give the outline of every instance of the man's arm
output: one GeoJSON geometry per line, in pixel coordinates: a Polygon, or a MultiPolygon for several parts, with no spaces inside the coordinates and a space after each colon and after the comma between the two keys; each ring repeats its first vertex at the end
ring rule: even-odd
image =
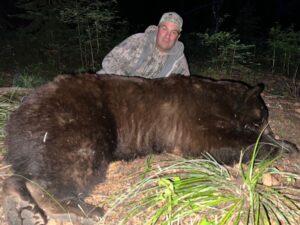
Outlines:
{"type": "Polygon", "coordinates": [[[131,36],[126,39],[111,50],[105,57],[102,62],[102,70],[98,71],[97,74],[108,74],[127,75],[127,68],[134,62],[132,62],[136,54],[139,54],[139,47],[141,44],[142,39],[144,34],[140,33],[131,36]]]}
{"type": "Polygon", "coordinates": [[[166,76],[169,76],[171,74],[178,74],[186,76],[190,76],[190,73],[188,64],[185,56],[183,54],[182,57],[181,57],[175,62],[173,67],[169,74],[166,76]]]}

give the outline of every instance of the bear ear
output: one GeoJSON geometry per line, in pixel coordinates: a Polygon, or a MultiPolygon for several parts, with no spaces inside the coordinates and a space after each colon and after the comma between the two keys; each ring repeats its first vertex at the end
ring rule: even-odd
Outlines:
{"type": "Polygon", "coordinates": [[[257,86],[253,87],[248,90],[247,91],[245,94],[245,100],[243,101],[247,102],[250,99],[254,97],[255,98],[259,96],[262,92],[264,88],[264,85],[262,84],[258,84],[257,86]]]}

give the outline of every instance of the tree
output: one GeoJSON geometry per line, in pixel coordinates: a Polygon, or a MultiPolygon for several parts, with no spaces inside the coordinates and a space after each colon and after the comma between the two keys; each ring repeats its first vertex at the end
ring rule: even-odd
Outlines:
{"type": "Polygon", "coordinates": [[[38,53],[43,58],[57,67],[64,63],[78,65],[78,59],[80,59],[81,67],[87,69],[94,69],[99,66],[96,62],[100,60],[105,48],[102,46],[108,46],[111,41],[114,33],[113,30],[119,28],[118,17],[117,4],[116,0],[111,1],[107,0],[93,0],[95,1],[84,0],[17,0],[17,7],[22,11],[15,16],[27,21],[27,25],[23,28],[19,30],[19,35],[22,35],[22,39],[23,43],[27,40],[29,48],[33,46],[38,49],[38,53]]]}
{"type": "Polygon", "coordinates": [[[223,4],[223,0],[213,0],[212,9],[214,20],[214,32],[219,32],[219,28],[222,21],[220,16],[220,12],[223,4]]]}
{"type": "Polygon", "coordinates": [[[60,19],[65,23],[71,26],[76,27],[76,37],[80,54],[82,66],[92,66],[94,69],[96,65],[95,58],[95,54],[98,55],[103,51],[103,43],[107,43],[111,42],[112,37],[113,31],[122,25],[126,24],[126,22],[121,20],[118,16],[117,5],[117,1],[98,0],[92,2],[88,0],[76,0],[74,1],[65,1],[64,8],[60,9],[60,19]]]}

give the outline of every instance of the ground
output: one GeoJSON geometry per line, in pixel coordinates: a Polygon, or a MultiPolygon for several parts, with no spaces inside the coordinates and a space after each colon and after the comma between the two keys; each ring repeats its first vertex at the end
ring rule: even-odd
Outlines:
{"type": "MultiPolygon", "coordinates": [[[[272,129],[278,138],[287,140],[295,143],[300,150],[300,114],[299,89],[299,84],[297,84],[291,80],[284,78],[273,79],[275,78],[271,75],[268,76],[260,77],[259,78],[255,77],[244,79],[242,79],[249,83],[255,83],[262,82],[266,84],[266,90],[263,94],[263,97],[269,109],[270,116],[269,121],[272,129]]],[[[106,181],[96,187],[92,195],[85,200],[91,203],[102,206],[107,210],[109,210],[109,204],[116,195],[122,193],[129,188],[132,184],[136,182],[138,178],[137,174],[145,169],[145,158],[128,162],[120,161],[112,163],[109,167],[106,181]]],[[[291,157],[286,157],[280,160],[277,164],[277,168],[281,170],[300,173],[300,155],[294,155],[291,157]]],[[[125,211],[121,209],[118,213],[114,212],[109,215],[105,220],[98,224],[116,224],[116,222],[122,215],[126,215],[125,211]]],[[[3,161],[1,156],[0,161],[0,187],[5,177],[9,176],[10,170],[9,165],[6,165],[3,161]]],[[[0,224],[6,225],[2,209],[0,206],[0,224]]],[[[166,155],[162,155],[153,157],[157,161],[171,157],[166,155]]],[[[12,88],[0,88],[0,95],[7,92],[12,91],[12,88]]],[[[241,76],[237,75],[230,78],[241,80],[241,76]]],[[[132,224],[141,224],[142,222],[138,220],[132,222],[132,224]]],[[[294,184],[300,187],[300,181],[298,181],[294,184]]],[[[1,190],[0,188],[0,196],[3,197],[1,190]]],[[[53,221],[49,224],[54,224],[53,221]]]]}

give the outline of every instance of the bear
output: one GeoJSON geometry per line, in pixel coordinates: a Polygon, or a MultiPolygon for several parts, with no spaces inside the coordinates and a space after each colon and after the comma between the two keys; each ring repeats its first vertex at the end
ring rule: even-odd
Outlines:
{"type": "Polygon", "coordinates": [[[241,150],[244,154],[243,161],[250,159],[259,134],[263,131],[261,142],[265,145],[259,149],[258,158],[262,158],[277,154],[283,149],[288,152],[298,151],[296,146],[286,141],[276,140],[268,124],[268,110],[261,96],[263,86],[259,85],[252,87],[244,83],[225,80],[212,80],[197,76],[186,77],[178,75],[173,75],[167,78],[151,79],[113,75],[101,75],[86,74],[77,76],[65,75],[58,76],[52,81],[37,89],[22,102],[16,111],[12,113],[6,126],[7,135],[6,139],[7,153],[5,160],[12,165],[15,174],[5,180],[3,189],[5,194],[4,206],[9,224],[46,224],[51,216],[67,213],[82,217],[82,209],[90,217],[102,216],[102,208],[96,208],[83,202],[81,196],[86,196],[94,185],[104,180],[107,167],[110,162],[118,160],[131,160],[138,157],[165,152],[187,157],[202,157],[206,151],[219,162],[225,164],[232,164],[240,160],[241,150]],[[50,193],[59,204],[51,204],[45,193],[50,193]]]}

